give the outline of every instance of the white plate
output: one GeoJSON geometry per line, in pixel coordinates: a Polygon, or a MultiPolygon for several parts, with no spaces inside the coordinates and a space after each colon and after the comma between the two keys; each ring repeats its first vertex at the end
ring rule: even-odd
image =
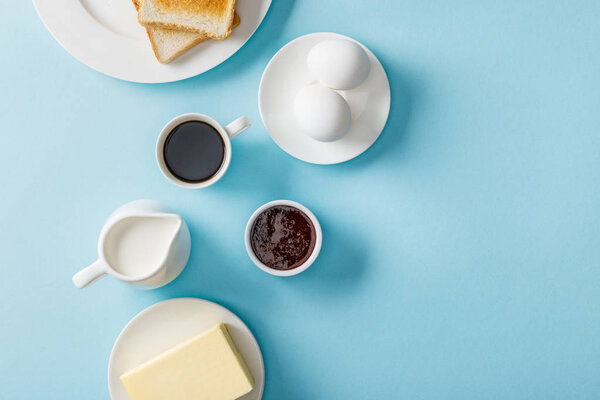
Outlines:
{"type": "Polygon", "coordinates": [[[208,301],[195,298],[177,298],[160,302],[147,308],[135,316],[124,328],[115,342],[109,361],[108,374],[109,391],[112,400],[130,400],[119,378],[122,374],[131,369],[188,339],[207,330],[219,322],[226,323],[231,336],[255,379],[255,385],[251,392],[239,399],[242,400],[260,400],[263,394],[265,378],[263,359],[259,346],[250,330],[238,317],[224,307],[208,301]]]}
{"type": "Polygon", "coordinates": [[[389,114],[391,98],[387,76],[380,62],[368,48],[353,39],[336,33],[313,33],[293,40],[278,51],[268,64],[263,74],[259,90],[259,110],[265,127],[276,144],[289,154],[301,160],[316,164],[331,164],[340,163],[356,157],[368,149],[376,140],[385,126],[389,114]],[[328,39],[346,39],[354,41],[363,47],[367,53],[371,62],[371,70],[367,79],[357,88],[346,91],[338,91],[349,103],[353,119],[350,130],[342,139],[327,143],[318,141],[303,133],[294,116],[293,103],[295,96],[301,88],[315,81],[308,69],[306,61],[307,54],[313,46],[319,42],[328,39]]]}
{"type": "Polygon", "coordinates": [[[131,0],[33,0],[34,5],[42,21],[53,36],[70,54],[83,63],[100,72],[123,80],[146,83],[156,83],[176,81],[200,74],[216,66],[227,59],[240,49],[260,25],[270,6],[272,0],[239,0],[236,5],[236,10],[240,16],[241,22],[239,26],[234,28],[230,37],[223,41],[211,40],[201,43],[169,64],[161,64],[156,59],[145,31],[137,22],[137,14],[131,0]]]}

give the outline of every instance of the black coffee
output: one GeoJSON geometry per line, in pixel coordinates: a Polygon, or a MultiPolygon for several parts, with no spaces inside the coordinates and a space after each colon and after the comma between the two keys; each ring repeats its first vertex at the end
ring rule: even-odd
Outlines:
{"type": "Polygon", "coordinates": [[[210,179],[219,171],[224,159],[225,145],[221,136],[217,130],[209,124],[198,121],[188,121],[177,126],[168,134],[163,150],[164,159],[168,169],[174,176],[183,181],[193,183],[199,183],[210,179]]]}

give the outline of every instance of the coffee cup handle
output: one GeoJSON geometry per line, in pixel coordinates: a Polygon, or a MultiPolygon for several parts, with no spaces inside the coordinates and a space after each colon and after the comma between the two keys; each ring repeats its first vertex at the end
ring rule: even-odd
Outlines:
{"type": "Polygon", "coordinates": [[[104,261],[98,260],[92,264],[75,274],[72,278],[73,283],[77,288],[81,289],[89,285],[102,278],[106,275],[104,264],[104,261]]]}
{"type": "Polygon", "coordinates": [[[238,118],[226,126],[225,129],[230,139],[234,138],[245,130],[250,127],[251,123],[248,117],[243,116],[238,118]]]}

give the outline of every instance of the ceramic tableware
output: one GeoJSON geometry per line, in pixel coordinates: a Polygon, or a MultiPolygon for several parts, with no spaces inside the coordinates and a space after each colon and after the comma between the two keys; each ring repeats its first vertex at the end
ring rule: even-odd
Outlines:
{"type": "Polygon", "coordinates": [[[124,282],[132,284],[143,289],[152,289],[165,285],[175,279],[184,268],[189,258],[191,242],[188,228],[182,217],[170,211],[168,207],[159,202],[151,200],[138,200],[126,204],[118,209],[109,217],[102,230],[98,242],[98,259],[93,263],[73,276],[72,280],[76,287],[82,288],[107,275],[124,282]]]}
{"type": "Polygon", "coordinates": [[[282,277],[287,277],[297,275],[303,272],[311,266],[317,258],[321,249],[323,240],[322,230],[319,222],[315,215],[306,207],[298,202],[287,200],[276,200],[267,203],[258,208],[250,217],[246,226],[244,239],[247,252],[250,258],[258,268],[272,275],[282,277]],[[253,226],[258,216],[264,211],[274,206],[287,206],[295,208],[299,210],[309,218],[314,228],[315,238],[314,247],[308,258],[299,266],[292,269],[282,270],[272,268],[261,262],[252,249],[252,241],[251,236],[253,226]]]}
{"type": "Polygon", "coordinates": [[[188,113],[176,117],[167,123],[160,133],[156,145],[156,156],[159,168],[165,177],[173,183],[181,187],[189,189],[199,189],[207,187],[217,182],[225,173],[230,165],[232,152],[231,147],[231,140],[248,128],[251,124],[249,119],[244,116],[238,118],[224,127],[208,115],[196,113],[188,113]],[[223,142],[224,150],[224,156],[218,171],[208,179],[200,182],[193,182],[185,181],[179,178],[169,169],[165,160],[164,148],[168,137],[175,127],[190,121],[196,121],[203,122],[211,126],[220,135],[223,142]]]}
{"type": "Polygon", "coordinates": [[[141,312],[130,321],[121,332],[115,342],[110,356],[108,368],[108,382],[110,395],[112,400],[129,400],[127,393],[119,378],[124,373],[192,337],[207,330],[219,322],[226,323],[231,336],[255,380],[254,388],[247,394],[239,398],[239,400],[261,400],[264,388],[265,376],[263,360],[260,348],[252,333],[244,323],[233,313],[220,305],[208,301],[195,298],[175,298],[152,305],[141,312]]]}
{"type": "Polygon", "coordinates": [[[123,80],[145,83],[157,83],[181,80],[200,74],[218,65],[229,58],[242,47],[260,25],[270,6],[272,0],[245,0],[236,2],[236,12],[240,15],[241,24],[232,31],[231,36],[226,40],[209,40],[199,44],[177,59],[168,64],[161,64],[156,60],[143,27],[138,24],[136,10],[131,0],[33,0],[36,9],[43,22],[54,38],[77,60],[102,73],[123,80]]]}
{"type": "Polygon", "coordinates": [[[278,146],[291,155],[306,162],[317,164],[335,164],[349,160],[363,153],[376,141],[385,126],[389,113],[391,101],[390,86],[385,72],[381,64],[372,52],[354,39],[339,34],[323,32],[306,35],[293,40],[277,52],[266,67],[261,80],[258,99],[261,118],[269,134],[278,146]],[[346,101],[350,108],[352,118],[348,132],[338,140],[326,142],[317,140],[307,135],[294,114],[294,101],[299,91],[309,85],[317,83],[307,64],[307,58],[310,51],[316,44],[332,39],[345,39],[357,43],[364,49],[370,61],[370,69],[366,80],[352,90],[336,90],[346,101]]]}

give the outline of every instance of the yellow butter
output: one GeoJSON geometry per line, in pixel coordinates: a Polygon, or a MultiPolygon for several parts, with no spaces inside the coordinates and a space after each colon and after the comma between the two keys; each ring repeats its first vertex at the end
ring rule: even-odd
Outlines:
{"type": "Polygon", "coordinates": [[[233,400],[249,392],[253,388],[254,380],[231,338],[225,324],[220,323],[209,330],[161,354],[155,358],[123,374],[120,378],[132,400],[233,400]]]}

